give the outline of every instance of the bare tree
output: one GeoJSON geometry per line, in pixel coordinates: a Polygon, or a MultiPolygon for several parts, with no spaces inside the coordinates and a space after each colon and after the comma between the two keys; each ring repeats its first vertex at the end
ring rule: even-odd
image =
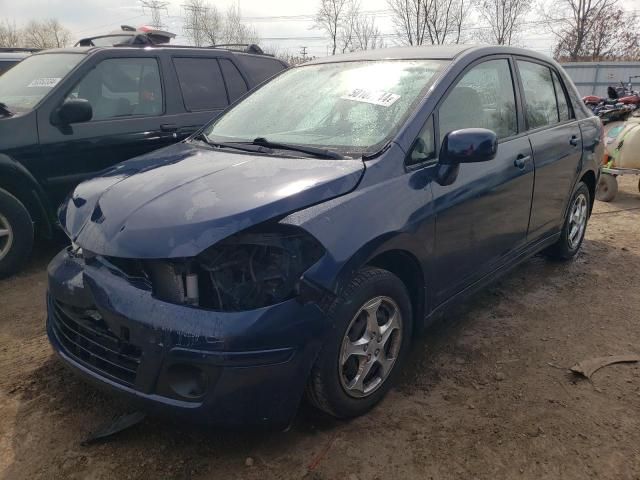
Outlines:
{"type": "Polygon", "coordinates": [[[471,0],[424,0],[425,5],[424,10],[426,17],[426,25],[429,40],[431,44],[461,43],[463,26],[466,20],[471,4],[471,0]]]}
{"type": "Polygon", "coordinates": [[[196,46],[211,45],[226,43],[234,43],[241,44],[258,42],[259,36],[254,28],[242,22],[240,8],[232,4],[223,16],[215,5],[211,5],[205,0],[188,0],[184,6],[185,16],[183,27],[184,34],[191,43],[196,46]]]}
{"type": "Polygon", "coordinates": [[[227,10],[224,20],[223,35],[223,43],[240,44],[244,44],[257,43],[259,39],[257,32],[254,27],[248,25],[243,23],[239,6],[232,4],[227,10]]]}
{"type": "MultiPolygon", "coordinates": [[[[545,12],[544,16],[550,26],[551,31],[555,34],[557,41],[554,51],[554,56],[576,61],[586,53],[588,40],[594,28],[608,12],[617,9],[617,0],[558,0],[551,12],[545,12]]],[[[610,34],[615,35],[614,30],[610,34]]]]}
{"type": "Polygon", "coordinates": [[[183,33],[192,45],[197,46],[202,46],[206,44],[207,38],[205,25],[208,15],[209,6],[205,0],[188,0],[183,6],[185,13],[183,24],[183,33]]]}
{"type": "Polygon", "coordinates": [[[626,60],[640,60],[640,35],[637,30],[633,21],[623,10],[619,9],[607,12],[596,20],[590,34],[585,42],[586,46],[584,53],[594,61],[609,59],[626,60]],[[615,35],[611,34],[615,31],[615,35]]]}
{"type": "Polygon", "coordinates": [[[482,40],[492,44],[505,45],[511,45],[515,39],[525,17],[531,7],[531,2],[528,0],[481,0],[478,6],[478,10],[488,29],[483,31],[480,35],[482,40]]]}
{"type": "Polygon", "coordinates": [[[384,48],[384,43],[380,31],[375,22],[375,18],[361,13],[356,19],[354,24],[353,45],[355,50],[367,50],[379,48],[384,48]]]}
{"type": "Polygon", "coordinates": [[[388,0],[387,2],[389,7],[392,12],[392,18],[397,34],[400,38],[401,42],[410,45],[421,45],[425,42],[426,27],[425,0],[388,0]]]}
{"type": "Polygon", "coordinates": [[[558,59],[576,61],[625,60],[640,60],[640,36],[637,32],[631,18],[622,10],[614,7],[602,9],[599,15],[591,18],[584,25],[581,36],[576,30],[568,32],[567,36],[559,38],[554,50],[554,54],[558,59]],[[576,45],[580,38],[580,46],[576,45]]]}
{"type": "Polygon", "coordinates": [[[27,47],[44,49],[49,48],[58,48],[67,46],[71,40],[71,32],[66,28],[56,19],[51,19],[43,21],[31,20],[22,30],[23,45],[27,47]]]}
{"type": "Polygon", "coordinates": [[[411,45],[457,43],[462,40],[463,27],[467,20],[472,0],[387,0],[392,13],[392,19],[396,28],[396,32],[404,43],[411,45]]]}
{"type": "Polygon", "coordinates": [[[314,27],[324,31],[330,37],[332,44],[332,55],[335,55],[337,49],[340,30],[342,26],[343,18],[346,12],[348,0],[320,0],[320,5],[314,19],[314,27]]]}
{"type": "Polygon", "coordinates": [[[19,47],[21,43],[21,37],[20,32],[16,26],[15,23],[11,23],[7,20],[0,22],[0,47],[19,47]]]}

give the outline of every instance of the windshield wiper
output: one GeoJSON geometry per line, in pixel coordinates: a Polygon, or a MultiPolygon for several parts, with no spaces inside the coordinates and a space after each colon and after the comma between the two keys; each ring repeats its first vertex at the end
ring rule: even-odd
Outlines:
{"type": "Polygon", "coordinates": [[[261,153],[272,153],[271,150],[260,145],[254,145],[250,143],[244,142],[216,142],[209,139],[205,133],[201,131],[201,133],[192,138],[205,142],[208,145],[217,148],[229,148],[248,152],[261,153]]]}
{"type": "Polygon", "coordinates": [[[296,151],[309,154],[318,157],[332,159],[342,159],[346,158],[334,151],[315,147],[306,146],[291,144],[272,142],[263,137],[259,137],[253,140],[252,144],[266,147],[276,149],[296,151]]]}
{"type": "Polygon", "coordinates": [[[7,116],[5,117],[10,117],[14,115],[14,114],[7,106],[7,105],[1,102],[0,103],[0,115],[7,116]]]}

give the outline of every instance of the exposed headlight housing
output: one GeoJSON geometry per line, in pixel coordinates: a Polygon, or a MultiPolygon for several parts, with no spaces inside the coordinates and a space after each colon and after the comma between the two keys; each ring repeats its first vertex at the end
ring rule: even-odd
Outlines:
{"type": "Polygon", "coordinates": [[[152,281],[154,294],[157,298],[174,303],[188,304],[216,311],[242,311],[255,309],[279,303],[297,295],[301,275],[322,257],[324,250],[317,240],[300,228],[276,224],[250,229],[229,237],[206,250],[197,257],[182,261],[157,261],[145,262],[152,281]]]}

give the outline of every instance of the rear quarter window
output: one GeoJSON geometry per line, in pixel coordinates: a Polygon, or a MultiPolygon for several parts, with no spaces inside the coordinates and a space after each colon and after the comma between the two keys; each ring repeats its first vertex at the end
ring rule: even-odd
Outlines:
{"type": "Polygon", "coordinates": [[[183,97],[185,108],[189,111],[213,110],[226,108],[228,101],[226,89],[217,59],[213,58],[174,57],[173,60],[183,97]]]}
{"type": "Polygon", "coordinates": [[[248,55],[238,55],[238,60],[254,81],[258,84],[272,77],[286,68],[280,61],[274,58],[248,55]]]}

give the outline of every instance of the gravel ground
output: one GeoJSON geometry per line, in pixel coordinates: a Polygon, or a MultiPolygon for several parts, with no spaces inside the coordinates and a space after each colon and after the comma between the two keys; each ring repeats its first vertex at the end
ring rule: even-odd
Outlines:
{"type": "Polygon", "coordinates": [[[640,196],[635,178],[622,178],[620,195],[613,203],[596,205],[581,254],[571,263],[553,263],[541,257],[532,258],[430,329],[415,343],[406,371],[396,389],[369,415],[349,422],[337,422],[303,406],[291,430],[284,433],[229,432],[170,424],[166,420],[150,418],[108,442],[84,447],[80,443],[96,426],[131,409],[76,379],[55,359],[44,334],[45,265],[61,245],[40,244],[26,272],[0,283],[0,476],[9,479],[106,478],[249,479],[458,479],[462,478],[585,479],[640,479],[640,364],[620,364],[601,369],[589,382],[569,375],[567,368],[584,359],[613,354],[640,354],[640,196]]]}

